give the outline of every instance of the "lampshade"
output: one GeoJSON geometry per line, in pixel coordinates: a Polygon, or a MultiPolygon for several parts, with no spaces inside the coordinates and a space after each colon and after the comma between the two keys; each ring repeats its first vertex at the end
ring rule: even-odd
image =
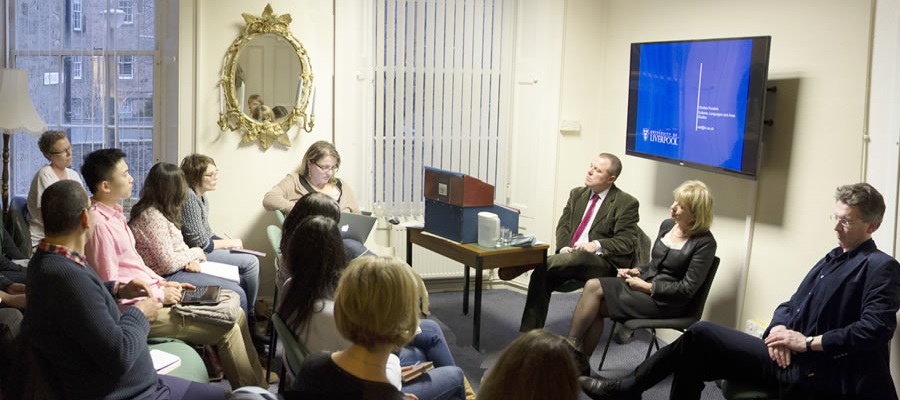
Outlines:
{"type": "Polygon", "coordinates": [[[46,130],[46,125],[35,109],[28,91],[28,76],[26,70],[8,69],[0,69],[0,130],[14,130],[23,129],[35,133],[39,133],[46,130]]]}

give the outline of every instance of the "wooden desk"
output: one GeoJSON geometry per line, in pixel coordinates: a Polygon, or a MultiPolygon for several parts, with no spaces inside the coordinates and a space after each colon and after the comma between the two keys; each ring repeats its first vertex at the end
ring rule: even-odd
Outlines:
{"type": "Polygon", "coordinates": [[[464,264],[465,279],[463,301],[463,313],[468,315],[470,269],[475,268],[475,287],[473,337],[472,346],[478,351],[480,344],[480,326],[483,273],[484,268],[499,268],[535,264],[546,264],[548,244],[544,244],[528,247],[483,248],[476,243],[462,244],[424,232],[422,227],[407,227],[407,263],[413,266],[412,249],[414,244],[442,255],[453,260],[464,264]]]}

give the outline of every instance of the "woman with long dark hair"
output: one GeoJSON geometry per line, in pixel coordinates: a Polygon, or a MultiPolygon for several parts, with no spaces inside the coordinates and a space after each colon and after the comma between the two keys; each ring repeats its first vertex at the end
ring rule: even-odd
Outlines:
{"type": "Polygon", "coordinates": [[[251,315],[248,311],[247,295],[241,286],[236,282],[200,272],[200,262],[206,260],[205,254],[200,247],[189,248],[185,243],[180,228],[180,211],[185,199],[187,189],[181,169],[173,164],[161,162],[154,165],[149,171],[140,194],[140,200],[132,207],[129,223],[135,238],[135,247],[147,266],[155,272],[169,280],[201,286],[217,285],[238,293],[245,315],[251,315]]]}

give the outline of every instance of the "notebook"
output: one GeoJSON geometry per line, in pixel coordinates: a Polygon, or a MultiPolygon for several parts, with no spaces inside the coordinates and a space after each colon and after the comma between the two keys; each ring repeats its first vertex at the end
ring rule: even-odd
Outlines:
{"type": "Polygon", "coordinates": [[[181,365],[181,360],[179,356],[168,352],[157,349],[151,349],[150,354],[154,367],[158,374],[165,375],[177,368],[181,365]]]}
{"type": "Polygon", "coordinates": [[[212,261],[204,261],[199,263],[200,267],[200,272],[206,274],[229,280],[240,284],[240,276],[238,267],[234,265],[221,263],[212,261]]]}
{"type": "Polygon", "coordinates": [[[364,215],[345,212],[342,212],[339,223],[338,224],[343,238],[348,238],[356,240],[362,243],[366,242],[372,229],[377,221],[375,217],[364,215]]]}
{"type": "Polygon", "coordinates": [[[221,286],[198,286],[195,290],[189,291],[184,291],[182,295],[181,304],[190,305],[196,305],[194,304],[205,305],[218,304],[220,300],[220,296],[221,286]]]}

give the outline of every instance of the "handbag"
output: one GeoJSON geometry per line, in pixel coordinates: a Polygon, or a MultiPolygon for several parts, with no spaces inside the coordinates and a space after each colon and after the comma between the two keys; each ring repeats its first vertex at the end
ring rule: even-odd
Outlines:
{"type": "Polygon", "coordinates": [[[183,319],[192,319],[196,321],[217,325],[229,327],[234,326],[241,311],[239,296],[233,291],[223,289],[220,295],[220,300],[218,304],[212,305],[186,305],[179,303],[171,306],[171,312],[183,319]]]}

